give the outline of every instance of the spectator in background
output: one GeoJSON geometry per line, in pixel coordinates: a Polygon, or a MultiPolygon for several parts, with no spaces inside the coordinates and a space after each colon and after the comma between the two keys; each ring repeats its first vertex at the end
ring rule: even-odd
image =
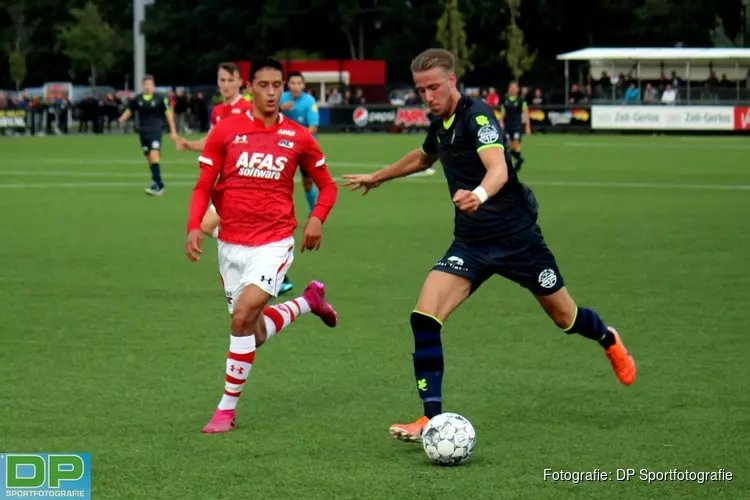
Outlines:
{"type": "Polygon", "coordinates": [[[209,130],[209,121],[208,106],[204,94],[201,92],[197,92],[195,99],[191,99],[191,111],[197,121],[199,129],[203,134],[209,130]]]}
{"type": "Polygon", "coordinates": [[[355,94],[353,100],[355,105],[364,105],[366,101],[363,90],[360,88],[355,89],[355,94]]]}
{"type": "Polygon", "coordinates": [[[188,120],[188,115],[190,104],[188,95],[185,93],[184,89],[178,89],[175,96],[174,107],[176,126],[178,133],[189,133],[188,120]]]}
{"type": "Polygon", "coordinates": [[[44,135],[44,131],[43,126],[44,118],[45,104],[40,97],[34,96],[31,100],[29,107],[31,116],[30,120],[31,130],[30,129],[31,134],[40,136],[44,135]]]}
{"type": "Polygon", "coordinates": [[[531,98],[530,91],[529,87],[523,86],[525,87],[522,87],[520,92],[521,100],[525,102],[526,102],[528,106],[531,102],[530,103],[531,98]]]}
{"type": "Polygon", "coordinates": [[[535,91],[533,96],[531,100],[531,104],[535,106],[539,106],[544,104],[543,91],[539,88],[538,87],[535,91]]]}
{"type": "Polygon", "coordinates": [[[72,106],[68,96],[67,92],[62,92],[55,103],[56,113],[56,132],[64,134],[68,134],[69,130],[69,117],[72,106]]]}
{"type": "Polygon", "coordinates": [[[489,106],[493,108],[500,106],[500,97],[495,88],[494,87],[490,87],[487,94],[485,102],[489,106]]]}
{"type": "Polygon", "coordinates": [[[354,104],[354,101],[352,93],[350,89],[347,89],[344,91],[342,103],[345,106],[350,106],[354,104]]]}
{"type": "Polygon", "coordinates": [[[569,99],[569,103],[574,104],[581,103],[585,101],[585,94],[581,90],[579,84],[572,84],[569,99]]]}
{"type": "Polygon", "coordinates": [[[333,107],[334,106],[339,106],[343,104],[343,96],[337,86],[332,88],[328,97],[327,101],[329,106],[333,107]]]}
{"type": "Polygon", "coordinates": [[[91,99],[89,95],[84,95],[77,105],[78,109],[79,119],[79,133],[85,133],[89,131],[89,126],[91,122],[91,110],[90,99],[91,99]]]}
{"type": "Polygon", "coordinates": [[[659,102],[658,92],[651,83],[647,83],[645,88],[643,100],[645,104],[654,104],[659,102]]]}
{"type": "Polygon", "coordinates": [[[681,78],[677,76],[676,71],[672,71],[671,73],[671,77],[669,81],[669,82],[673,88],[677,89],[682,86],[684,82],[681,78]]]}
{"type": "Polygon", "coordinates": [[[107,132],[111,132],[113,122],[116,124],[121,113],[119,108],[119,104],[113,93],[108,93],[105,98],[102,104],[102,116],[107,132]]]}
{"type": "Polygon", "coordinates": [[[664,91],[662,95],[661,102],[664,104],[674,104],[677,99],[677,92],[670,83],[667,83],[664,91]]]}
{"type": "Polygon", "coordinates": [[[624,97],[624,101],[629,104],[633,104],[640,101],[640,90],[634,82],[631,82],[626,91],[624,97]]]}

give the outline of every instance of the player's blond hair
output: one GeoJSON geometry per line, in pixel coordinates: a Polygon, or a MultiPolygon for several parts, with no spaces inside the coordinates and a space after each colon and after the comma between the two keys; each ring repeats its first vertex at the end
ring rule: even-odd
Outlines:
{"type": "Polygon", "coordinates": [[[435,48],[431,48],[424,51],[418,55],[412,60],[410,69],[412,73],[428,71],[435,68],[442,68],[450,73],[454,73],[456,68],[456,58],[452,52],[444,49],[435,48]]]}

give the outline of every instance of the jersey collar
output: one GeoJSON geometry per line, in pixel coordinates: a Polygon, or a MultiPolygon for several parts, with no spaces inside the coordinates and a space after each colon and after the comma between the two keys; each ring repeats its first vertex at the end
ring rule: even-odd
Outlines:
{"type": "MultiPolygon", "coordinates": [[[[251,121],[255,122],[255,119],[253,115],[251,110],[247,110],[245,114],[251,121]]],[[[284,120],[284,115],[280,112],[279,111],[277,124],[281,124],[284,120]]]]}
{"type": "Polygon", "coordinates": [[[229,105],[232,106],[236,105],[242,98],[242,96],[243,95],[239,94],[230,102],[229,101],[229,105]]]}

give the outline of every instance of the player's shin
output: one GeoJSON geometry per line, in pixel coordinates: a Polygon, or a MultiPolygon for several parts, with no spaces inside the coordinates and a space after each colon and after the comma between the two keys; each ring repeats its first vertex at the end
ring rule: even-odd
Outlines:
{"type": "Polygon", "coordinates": [[[157,161],[156,163],[150,163],[150,167],[152,179],[153,184],[158,188],[162,188],[164,185],[161,175],[160,170],[160,165],[157,161]]]}
{"type": "Polygon", "coordinates": [[[230,348],[227,356],[224,394],[218,406],[218,410],[233,410],[237,407],[237,402],[242,392],[255,358],[256,346],[256,340],[254,335],[239,336],[232,334],[230,337],[230,348]]]}
{"type": "Polygon", "coordinates": [[[567,333],[572,334],[578,334],[589,339],[598,341],[601,346],[606,349],[612,346],[616,341],[614,334],[608,330],[607,326],[597,313],[592,309],[577,307],[574,320],[570,326],[563,330],[567,333]]]}
{"type": "Polygon", "coordinates": [[[289,301],[271,306],[265,308],[263,312],[267,336],[266,339],[269,339],[296,320],[301,315],[311,312],[310,306],[305,298],[301,297],[289,301]]]}
{"type": "Polygon", "coordinates": [[[441,339],[441,332],[442,324],[436,318],[418,311],[413,311],[410,320],[415,342],[415,350],[413,356],[415,378],[418,392],[424,404],[424,415],[431,419],[442,412],[442,381],[444,369],[444,363],[441,339]]]}

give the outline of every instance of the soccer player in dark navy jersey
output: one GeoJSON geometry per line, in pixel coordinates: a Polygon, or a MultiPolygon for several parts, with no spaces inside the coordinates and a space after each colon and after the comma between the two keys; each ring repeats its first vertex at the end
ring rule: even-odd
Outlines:
{"type": "Polygon", "coordinates": [[[430,167],[439,160],[443,167],[455,210],[454,242],[427,277],[416,307],[410,318],[415,344],[413,359],[417,388],[424,405],[424,414],[415,423],[391,425],[390,432],[394,438],[412,441],[420,441],[422,429],[429,420],[442,412],[442,380],[444,367],[441,337],[442,324],[457,307],[493,275],[500,275],[517,283],[531,292],[555,324],[567,333],[576,333],[597,342],[603,347],[617,377],[625,385],[633,384],[636,374],[635,364],[615,330],[605,324],[594,310],[577,306],[567,291],[553,254],[547,246],[537,223],[538,206],[532,191],[519,181],[511,165],[503,132],[491,109],[479,100],[464,96],[456,89],[456,60],[450,52],[440,49],[430,49],[415,57],[411,66],[414,80],[422,98],[437,119],[430,126],[422,148],[413,150],[399,161],[372,174],[345,175],[345,185],[354,190],[363,188],[365,193],[389,180],[405,176],[430,167]]]}
{"type": "Polygon", "coordinates": [[[516,171],[520,171],[525,161],[521,154],[521,140],[523,135],[531,135],[530,122],[528,114],[528,106],[525,100],[519,96],[519,92],[518,83],[514,81],[509,84],[508,91],[501,104],[503,126],[510,148],[511,157],[515,160],[513,166],[516,171]]]}
{"type": "Polygon", "coordinates": [[[153,75],[145,75],[142,81],[143,87],[143,92],[135,96],[130,102],[128,107],[121,116],[119,120],[122,125],[136,112],[138,116],[138,129],[141,147],[151,171],[152,183],[150,187],[145,190],[146,194],[153,196],[160,196],[164,194],[165,186],[161,176],[160,161],[160,153],[165,119],[169,127],[171,141],[178,140],[173,114],[168,97],[155,94],[155,83],[153,75]]]}

